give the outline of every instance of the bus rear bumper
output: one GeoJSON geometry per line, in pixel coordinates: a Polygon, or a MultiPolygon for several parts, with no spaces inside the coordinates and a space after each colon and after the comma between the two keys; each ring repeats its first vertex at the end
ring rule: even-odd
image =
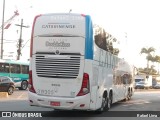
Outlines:
{"type": "Polygon", "coordinates": [[[29,99],[29,103],[31,106],[35,106],[44,107],[56,109],[67,110],[89,110],[90,108],[90,94],[84,95],[85,96],[80,96],[73,98],[61,97],[57,97],[41,96],[31,92],[29,92],[28,95],[29,99]]]}

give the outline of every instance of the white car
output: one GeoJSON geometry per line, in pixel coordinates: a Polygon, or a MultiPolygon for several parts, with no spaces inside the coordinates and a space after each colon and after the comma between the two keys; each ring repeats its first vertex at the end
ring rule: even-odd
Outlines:
{"type": "Polygon", "coordinates": [[[160,84],[157,84],[153,87],[156,89],[160,89],[160,84]]]}

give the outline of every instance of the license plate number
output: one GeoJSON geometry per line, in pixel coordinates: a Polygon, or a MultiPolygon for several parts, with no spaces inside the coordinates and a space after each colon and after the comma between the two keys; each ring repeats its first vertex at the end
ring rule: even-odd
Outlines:
{"type": "Polygon", "coordinates": [[[51,101],[50,104],[52,106],[60,106],[60,102],[51,101]]]}

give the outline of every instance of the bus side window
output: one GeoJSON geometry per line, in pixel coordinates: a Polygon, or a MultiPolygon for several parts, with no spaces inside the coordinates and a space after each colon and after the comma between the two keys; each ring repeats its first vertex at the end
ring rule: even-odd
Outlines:
{"type": "Polygon", "coordinates": [[[132,76],[133,75],[129,74],[129,83],[130,85],[133,81],[132,76]]]}
{"type": "Polygon", "coordinates": [[[5,63],[0,63],[0,72],[5,73],[9,73],[9,64],[5,63]]]}
{"type": "Polygon", "coordinates": [[[104,29],[100,27],[98,27],[95,32],[94,38],[95,40],[96,45],[100,48],[106,51],[107,51],[107,47],[106,43],[107,45],[106,40],[106,33],[104,29]]]}
{"type": "Polygon", "coordinates": [[[20,73],[20,65],[12,64],[10,64],[11,69],[11,73],[20,73]]]}
{"type": "Polygon", "coordinates": [[[3,63],[0,63],[0,72],[3,72],[3,63]]]}
{"type": "Polygon", "coordinates": [[[130,84],[129,74],[128,76],[128,74],[124,74],[123,77],[123,84],[130,84]]]}
{"type": "Polygon", "coordinates": [[[4,68],[6,73],[9,73],[9,64],[5,64],[5,68],[4,68]]]}
{"type": "Polygon", "coordinates": [[[24,74],[28,74],[29,72],[29,66],[25,65],[22,65],[22,73],[24,74]]]}

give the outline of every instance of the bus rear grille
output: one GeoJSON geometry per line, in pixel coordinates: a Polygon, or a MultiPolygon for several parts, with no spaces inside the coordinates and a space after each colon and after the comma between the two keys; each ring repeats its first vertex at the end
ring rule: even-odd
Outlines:
{"type": "Polygon", "coordinates": [[[39,54],[41,55],[36,55],[36,72],[39,77],[57,78],[77,78],[77,77],[79,73],[80,63],[80,58],[82,58],[78,55],[73,55],[66,59],[62,57],[63,58],[55,58],[57,57],[49,58],[45,57],[45,55],[39,54]]]}

